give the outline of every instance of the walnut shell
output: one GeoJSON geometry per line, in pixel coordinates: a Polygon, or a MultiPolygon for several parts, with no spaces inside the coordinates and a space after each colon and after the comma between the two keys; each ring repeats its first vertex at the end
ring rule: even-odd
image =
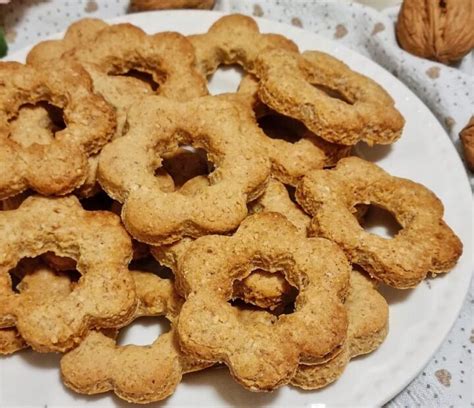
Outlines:
{"type": "Polygon", "coordinates": [[[467,165],[471,171],[474,171],[474,116],[471,116],[470,120],[464,129],[460,132],[460,136],[463,147],[464,153],[465,158],[467,165]]]}
{"type": "Polygon", "coordinates": [[[402,48],[411,53],[420,57],[431,59],[444,63],[451,63],[459,60],[474,48],[474,0],[404,0],[397,20],[396,31],[398,40],[402,48]]]}
{"type": "Polygon", "coordinates": [[[203,9],[212,9],[214,4],[215,0],[131,0],[130,5],[130,9],[134,11],[147,11],[151,10],[172,9],[182,9],[186,8],[203,9]]]}

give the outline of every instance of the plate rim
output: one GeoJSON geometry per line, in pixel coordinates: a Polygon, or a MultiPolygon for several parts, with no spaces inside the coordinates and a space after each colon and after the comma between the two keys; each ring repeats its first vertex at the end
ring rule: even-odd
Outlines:
{"type": "MultiPolygon", "coordinates": [[[[465,185],[460,195],[471,196],[471,189],[467,171],[464,166],[456,148],[438,119],[423,101],[404,83],[385,68],[373,60],[346,46],[338,43],[334,40],[305,29],[269,19],[251,16],[259,25],[269,25],[277,27],[270,32],[278,32],[279,25],[302,36],[309,35],[335,45],[338,49],[354,54],[376,65],[393,79],[420,104],[436,125],[437,129],[443,133],[445,137],[444,147],[450,151],[449,156],[455,155],[458,168],[453,171],[463,175],[463,180],[456,180],[461,185],[465,185]]],[[[455,323],[469,293],[473,274],[473,264],[472,254],[467,253],[469,249],[463,241],[464,247],[463,257],[470,257],[470,274],[464,273],[465,277],[463,286],[464,290],[455,307],[455,315],[453,308],[451,313],[454,317],[444,326],[436,346],[430,353],[430,357],[408,375],[403,383],[391,388],[391,392],[381,398],[375,398],[374,405],[379,406],[391,400],[406,388],[419,374],[443,344],[455,323]]],[[[139,19],[152,19],[156,16],[174,18],[179,19],[180,15],[201,14],[202,18],[215,20],[220,17],[234,13],[211,10],[161,10],[159,11],[150,11],[128,14],[111,18],[104,18],[104,22],[111,23],[129,22],[140,27],[139,19]]],[[[39,42],[35,42],[31,45],[24,47],[7,55],[3,61],[22,60],[18,55],[26,55],[31,48],[39,42]]],[[[40,41],[61,38],[65,32],[64,30],[44,38],[40,41]]],[[[473,221],[471,212],[471,234],[467,243],[472,243],[472,227],[473,221]]],[[[178,20],[176,31],[180,32],[178,20]]],[[[271,31],[261,30],[265,33],[271,31]]],[[[159,29],[153,32],[160,32],[159,29]]],[[[384,164],[379,164],[382,168],[384,164]]]]}

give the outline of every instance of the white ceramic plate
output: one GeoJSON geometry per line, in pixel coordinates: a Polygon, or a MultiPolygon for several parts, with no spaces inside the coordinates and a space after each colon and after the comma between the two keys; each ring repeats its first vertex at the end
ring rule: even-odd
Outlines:
{"type": "MultiPolygon", "coordinates": [[[[352,361],[339,381],[319,392],[304,392],[287,386],[270,394],[248,392],[235,383],[225,369],[214,369],[186,376],[174,395],[163,403],[169,406],[268,406],[347,406],[379,406],[389,400],[405,387],[427,363],[448,332],[458,314],[468,289],[472,267],[471,250],[472,226],[471,193],[464,169],[452,144],[436,119],[422,102],[398,80],[372,61],[332,41],[297,28],[265,20],[258,19],[262,31],[280,33],[294,40],[302,50],[317,49],[327,52],[343,60],[353,68],[376,80],[394,97],[398,108],[406,119],[406,125],[401,139],[391,147],[359,148],[359,154],[369,160],[376,162],[394,175],[410,178],[427,186],[441,198],[446,208],[445,220],[463,240],[465,252],[455,269],[446,276],[426,281],[414,290],[405,291],[383,290],[390,304],[390,332],[384,344],[374,353],[352,361]]],[[[38,354],[27,351],[0,360],[0,406],[63,406],[82,405],[102,407],[126,404],[110,393],[92,397],[73,394],[62,385],[58,368],[59,356],[38,354]]],[[[214,12],[174,11],[128,15],[112,21],[133,23],[150,33],[172,30],[186,34],[203,33],[222,14],[214,12]]],[[[240,74],[231,69],[219,71],[212,80],[212,90],[216,92],[236,90],[240,74]]],[[[132,341],[151,342],[159,328],[150,328],[149,323],[133,326],[133,334],[129,331],[132,341]]],[[[10,55],[10,59],[24,60],[27,50],[10,55]]]]}

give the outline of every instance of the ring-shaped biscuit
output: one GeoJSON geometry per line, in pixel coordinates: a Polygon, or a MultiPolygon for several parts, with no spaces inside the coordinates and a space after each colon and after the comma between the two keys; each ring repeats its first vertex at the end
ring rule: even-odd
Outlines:
{"type": "Polygon", "coordinates": [[[161,335],[150,345],[143,346],[131,345],[119,346],[114,339],[96,331],[91,331],[78,347],[64,355],[61,360],[61,373],[65,385],[77,392],[84,394],[97,394],[112,390],[122,399],[135,403],[148,403],[161,400],[172,394],[181,380],[183,374],[203,369],[213,364],[196,360],[183,354],[180,350],[176,341],[173,325],[183,301],[175,293],[172,281],[160,278],[152,273],[132,271],[136,287],[139,305],[134,318],[145,316],[165,316],[171,323],[171,331],[161,335]]]}
{"type": "Polygon", "coordinates": [[[372,79],[353,71],[341,61],[323,52],[308,51],[300,55],[294,52],[278,49],[263,52],[256,61],[256,74],[259,79],[259,97],[263,103],[278,112],[301,121],[309,130],[329,142],[347,145],[353,145],[362,140],[370,144],[391,144],[400,137],[404,124],[404,119],[394,106],[394,101],[386,91],[372,79]]]}
{"type": "MultiPolygon", "coordinates": [[[[0,152],[0,198],[7,198],[30,188],[45,195],[60,194],[67,194],[84,183],[88,170],[87,158],[96,153],[109,141],[115,130],[115,114],[112,108],[99,96],[92,92],[92,83],[87,73],[79,65],[59,62],[53,71],[48,65],[38,68],[13,62],[0,63],[0,80],[3,86],[0,95],[0,140],[3,146],[0,152]],[[34,105],[40,102],[47,102],[63,110],[64,120],[66,127],[55,134],[54,140],[47,144],[34,143],[26,147],[10,139],[10,121],[16,117],[24,105],[34,105]]],[[[28,132],[35,132],[35,128],[30,128],[28,132]]]]}
{"type": "Polygon", "coordinates": [[[324,239],[302,239],[293,225],[278,213],[254,214],[243,221],[233,236],[207,236],[199,238],[191,244],[176,276],[176,289],[187,298],[178,317],[177,332],[182,351],[194,357],[208,361],[223,362],[228,366],[233,377],[246,388],[256,391],[269,391],[289,382],[294,375],[299,363],[314,364],[325,361],[338,353],[346,337],[347,324],[346,313],[343,302],[349,283],[350,266],[342,251],[333,243],[324,239]],[[228,303],[232,296],[233,281],[247,277],[254,269],[263,269],[271,273],[282,271],[288,281],[299,290],[294,313],[277,317],[265,311],[242,311],[228,303]]]}
{"type": "Polygon", "coordinates": [[[241,121],[240,105],[223,97],[201,97],[185,103],[174,102],[158,96],[151,96],[129,110],[127,134],[106,146],[102,151],[99,163],[99,181],[104,190],[114,199],[124,204],[121,217],[129,233],[140,241],[154,245],[169,244],[187,236],[195,238],[208,233],[222,233],[235,229],[247,214],[247,203],[260,195],[264,189],[270,172],[270,164],[260,145],[246,142],[259,131],[253,122],[241,121]],[[166,192],[161,189],[161,184],[154,174],[162,164],[161,154],[175,151],[181,145],[189,145],[206,150],[210,161],[214,164],[215,170],[208,176],[209,186],[193,195],[182,194],[178,191],[166,192]]]}
{"type": "Polygon", "coordinates": [[[118,216],[107,212],[91,212],[83,210],[78,200],[73,196],[65,198],[47,198],[34,196],[27,198],[17,210],[0,212],[0,230],[2,238],[0,245],[0,327],[9,327],[16,326],[22,337],[37,351],[64,351],[74,346],[86,335],[89,328],[115,327],[127,322],[136,309],[136,302],[134,284],[127,267],[132,255],[130,238],[121,225],[118,216]],[[17,294],[11,289],[11,278],[9,272],[22,258],[37,256],[49,251],[77,260],[77,270],[83,275],[70,294],[63,299],[45,297],[34,303],[28,301],[27,296],[21,293],[17,294]]]}
{"type": "MultiPolygon", "coordinates": [[[[254,270],[251,275],[242,280],[234,281],[233,294],[233,300],[240,299],[246,303],[270,310],[280,310],[293,299],[294,290],[281,274],[270,273],[262,270],[254,270]]],[[[298,230],[302,238],[306,238],[311,218],[302,211],[295,202],[291,200],[289,193],[283,184],[271,178],[263,194],[255,200],[248,204],[250,214],[269,212],[275,212],[284,215],[298,230]]],[[[157,261],[173,270],[174,274],[179,273],[178,264],[189,248],[193,240],[188,238],[184,238],[178,242],[170,245],[155,246],[151,247],[150,251],[157,261]]],[[[208,184],[206,178],[197,177],[182,186],[181,194],[194,194],[208,184]]]]}
{"type": "Polygon", "coordinates": [[[188,36],[195,49],[197,66],[200,72],[207,77],[216,71],[220,65],[224,65],[239,64],[246,72],[253,73],[255,70],[255,62],[259,54],[265,50],[279,48],[297,52],[299,47],[292,41],[279,34],[264,34],[260,33],[257,23],[250,17],[239,14],[233,14],[219,18],[209,29],[207,33],[188,36]]]}
{"type": "MultiPolygon", "coordinates": [[[[206,85],[199,73],[194,69],[195,57],[193,48],[189,41],[183,35],[173,32],[166,32],[149,35],[139,28],[130,24],[125,23],[109,26],[101,30],[95,38],[93,43],[86,47],[74,49],[69,55],[81,63],[92,64],[102,73],[109,75],[127,74],[131,70],[137,70],[142,73],[148,73],[158,86],[157,92],[162,96],[176,100],[184,101],[207,94],[206,85]]],[[[106,94],[107,88],[102,93],[106,94]]]]}
{"type": "MultiPolygon", "coordinates": [[[[56,112],[51,113],[46,106],[41,105],[29,106],[22,106],[17,116],[10,124],[10,134],[9,138],[25,148],[30,146],[35,143],[46,145],[54,141],[55,133],[59,130],[55,122],[52,117],[56,112]]],[[[82,198],[86,198],[91,197],[99,192],[100,188],[96,180],[96,176],[98,163],[98,154],[88,157],[88,170],[84,183],[73,192],[78,196],[82,198]]]]}
{"type": "Polygon", "coordinates": [[[397,288],[408,288],[416,286],[430,272],[434,274],[445,272],[453,267],[462,253],[462,244],[459,239],[443,220],[443,204],[430,190],[418,183],[405,179],[392,176],[376,165],[355,157],[340,159],[337,166],[331,170],[315,171],[304,178],[297,187],[296,198],[305,211],[313,216],[310,228],[311,234],[325,237],[337,243],[344,251],[352,263],[359,265],[374,278],[397,288]],[[389,211],[403,228],[392,238],[385,238],[365,231],[358,221],[355,214],[355,205],[362,204],[373,204],[389,211]]]}

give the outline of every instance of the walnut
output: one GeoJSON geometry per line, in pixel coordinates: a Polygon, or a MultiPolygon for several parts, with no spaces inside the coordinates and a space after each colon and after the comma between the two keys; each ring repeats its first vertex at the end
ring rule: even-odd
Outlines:
{"type": "Polygon", "coordinates": [[[474,171],[474,116],[471,116],[470,120],[464,129],[460,132],[460,136],[464,151],[464,154],[467,165],[471,171],[474,171]]]}
{"type": "Polygon", "coordinates": [[[396,30],[398,40],[402,48],[411,53],[420,57],[431,59],[444,63],[451,63],[459,60],[474,48],[474,0],[404,0],[398,18],[396,30]]]}
{"type": "Polygon", "coordinates": [[[215,0],[131,0],[130,5],[130,9],[134,11],[145,11],[167,9],[182,9],[186,8],[203,9],[212,9],[214,4],[215,0]]]}

